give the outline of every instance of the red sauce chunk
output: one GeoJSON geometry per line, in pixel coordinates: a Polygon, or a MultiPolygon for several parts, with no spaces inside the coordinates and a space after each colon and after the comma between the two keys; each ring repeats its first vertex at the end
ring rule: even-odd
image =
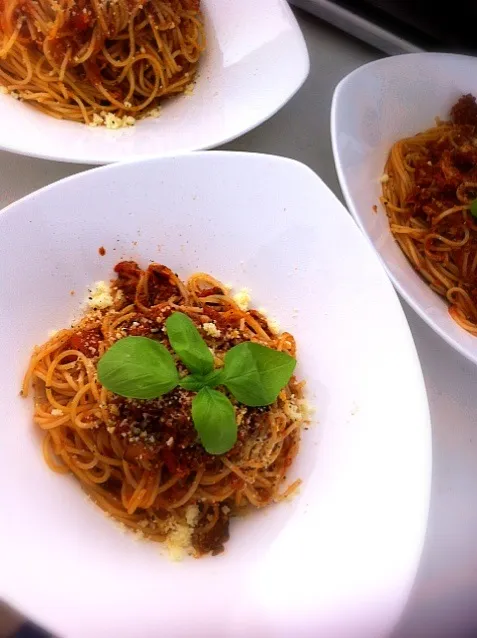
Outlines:
{"type": "Polygon", "coordinates": [[[126,299],[130,302],[134,302],[136,294],[136,290],[141,274],[141,270],[137,263],[133,261],[124,261],[119,263],[115,266],[114,270],[118,276],[116,284],[118,288],[122,291],[126,299]]]}
{"type": "Polygon", "coordinates": [[[88,358],[93,358],[99,355],[99,345],[103,338],[99,329],[95,328],[95,329],[81,331],[73,335],[70,339],[70,348],[79,351],[88,358]]]}
{"type": "Polygon", "coordinates": [[[170,269],[165,266],[157,264],[153,264],[149,266],[146,273],[148,284],[148,296],[147,303],[152,306],[167,301],[175,296],[180,298],[181,294],[180,291],[175,281],[174,275],[170,269]]]}
{"type": "Polygon", "coordinates": [[[93,17],[87,12],[81,11],[77,13],[73,13],[69,21],[65,25],[65,29],[69,30],[71,29],[78,32],[82,32],[87,30],[91,26],[93,22],[93,17]]]}
{"type": "Polygon", "coordinates": [[[456,124],[477,126],[477,107],[476,98],[470,94],[462,96],[455,105],[451,108],[451,119],[456,124]]]}

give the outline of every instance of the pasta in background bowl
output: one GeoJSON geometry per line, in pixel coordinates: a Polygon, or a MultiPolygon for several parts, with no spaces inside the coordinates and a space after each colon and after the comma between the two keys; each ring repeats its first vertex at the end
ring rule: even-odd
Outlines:
{"type": "MultiPolygon", "coordinates": [[[[431,475],[431,446],[428,408],[422,375],[412,338],[398,299],[377,259],[338,200],[311,170],[297,162],[273,156],[210,152],[105,167],[68,178],[13,204],[0,215],[0,269],[9,276],[1,278],[0,404],[4,418],[0,434],[2,524],[0,528],[0,596],[56,634],[77,638],[113,635],[120,638],[197,635],[232,637],[260,634],[277,638],[295,633],[344,637],[384,637],[392,628],[404,606],[414,580],[426,527],[431,475]],[[106,285],[99,285],[87,295],[92,283],[112,280],[114,266],[123,261],[167,264],[169,284],[198,272],[209,273],[233,288],[229,302],[225,287],[207,284],[201,313],[194,304],[182,306],[174,289],[166,295],[169,302],[190,314],[212,350],[219,330],[228,329],[210,304],[231,304],[228,319],[239,318],[238,335],[250,325],[265,342],[295,354],[292,338],[274,342],[261,316],[277,323],[296,340],[296,379],[307,381],[302,391],[312,411],[282,488],[301,483],[292,498],[230,519],[230,539],[220,555],[171,562],[161,545],[120,529],[85,494],[71,473],[57,474],[46,466],[41,446],[64,435],[76,468],[85,469],[84,478],[117,489],[118,471],[105,478],[104,452],[110,449],[106,430],[99,429],[95,457],[69,433],[64,408],[76,409],[74,434],[95,423],[105,405],[96,393],[98,380],[122,395],[131,393],[109,364],[95,376],[86,354],[81,369],[73,369],[80,353],[95,355],[94,329],[89,334],[68,327],[82,315],[87,297],[100,308],[108,301],[106,285]],[[50,331],[67,327],[49,342],[53,358],[43,349],[33,364],[49,400],[40,399],[35,416],[31,400],[19,394],[33,347],[48,341],[50,331]],[[248,302],[261,312],[250,316],[237,311],[248,302]],[[61,365],[51,384],[42,362],[52,371],[61,365]],[[61,340],[75,338],[65,352],[61,340]],[[396,386],[405,400],[395,402],[396,386]]],[[[163,300],[164,280],[150,281],[139,274],[134,300],[143,315],[129,318],[127,337],[120,321],[116,330],[100,329],[115,342],[104,356],[143,329],[160,341],[154,348],[169,359],[170,378],[163,390],[172,392],[178,380],[164,336],[155,314],[163,300]]],[[[131,476],[124,482],[124,502],[143,517],[156,484],[138,485],[134,452],[128,469],[122,462],[120,444],[114,457],[131,476]]],[[[241,403],[270,403],[276,394],[257,399],[253,383],[245,397],[227,374],[229,347],[223,361],[226,377],[214,390],[225,404],[224,384],[241,403]]],[[[192,416],[202,444],[220,455],[234,444],[234,438],[219,441],[204,430],[204,411],[192,416]]],[[[272,484],[273,474],[259,474],[250,497],[272,484]]],[[[168,508],[190,497],[180,485],[165,503],[168,508]]],[[[134,283],[135,266],[120,266],[126,286],[134,283]]],[[[166,322],[166,333],[176,352],[185,352],[166,322]]],[[[273,392],[282,390],[293,370],[290,366],[273,392]]],[[[121,437],[125,423],[108,424],[121,437]]],[[[288,429],[291,453],[295,454],[293,430],[288,429]]],[[[200,500],[212,489],[201,484],[200,500]]],[[[189,290],[203,289],[194,277],[189,290]]],[[[158,444],[174,445],[166,435],[158,444]]],[[[131,433],[141,439],[141,425],[131,433]]],[[[201,344],[205,359],[211,353],[201,344]]]]}
{"type": "MultiPolygon", "coordinates": [[[[473,362],[477,364],[477,342],[475,337],[455,321],[449,311],[449,304],[420,277],[394,240],[390,230],[388,218],[380,201],[384,189],[387,193],[385,168],[391,148],[400,140],[412,137],[435,126],[436,118],[445,121],[449,120],[452,108],[463,95],[477,93],[477,85],[473,80],[477,67],[477,59],[467,56],[438,53],[420,53],[385,58],[361,67],[343,79],[337,87],[333,99],[331,121],[332,142],[335,162],[343,193],[352,214],[377,251],[396,287],[406,300],[430,326],[453,347],[473,362]]],[[[443,295],[448,286],[439,285],[437,280],[429,282],[443,295]]],[[[461,324],[471,326],[451,309],[461,324]]]]}
{"type": "Polygon", "coordinates": [[[10,9],[24,18],[24,22],[15,24],[4,15],[2,47],[7,51],[17,30],[21,28],[22,42],[30,42],[31,50],[11,49],[0,65],[0,84],[22,101],[0,93],[0,116],[10,124],[0,129],[0,148],[22,154],[60,161],[93,164],[103,164],[215,147],[244,134],[272,116],[296,93],[308,75],[309,61],[304,39],[286,0],[205,0],[200,3],[200,15],[195,11],[199,4],[196,0],[148,0],[144,2],[83,2],[81,12],[64,13],[61,3],[42,0],[37,7],[29,2],[11,4],[10,9]],[[66,30],[64,37],[53,38],[66,18],[71,22],[74,37],[66,30]],[[175,9],[171,14],[182,17],[179,26],[164,12],[168,4],[175,9]],[[123,16],[128,10],[135,16],[132,22],[123,16]],[[88,121],[94,126],[85,126],[81,121],[88,121]],[[134,63],[128,58],[134,50],[134,63]],[[67,118],[58,120],[50,114],[67,118]]]}

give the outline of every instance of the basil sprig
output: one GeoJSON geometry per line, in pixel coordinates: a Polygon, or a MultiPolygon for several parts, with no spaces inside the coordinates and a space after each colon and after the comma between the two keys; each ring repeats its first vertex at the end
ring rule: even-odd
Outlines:
{"type": "Polygon", "coordinates": [[[102,385],[115,394],[129,398],[146,399],[157,398],[179,386],[189,391],[198,392],[192,402],[192,418],[202,444],[208,453],[216,455],[225,453],[233,447],[237,439],[237,426],[233,404],[224,393],[214,389],[218,386],[224,386],[240,403],[251,407],[266,406],[274,402],[291,377],[296,365],[296,360],[287,354],[253,342],[245,342],[231,348],[225,355],[223,368],[214,370],[214,358],[193,322],[187,315],[176,311],[165,321],[166,331],[171,346],[191,374],[180,378],[173,357],[164,345],[148,337],[126,337],[116,342],[100,359],[97,366],[98,378],[102,385]]]}
{"type": "Polygon", "coordinates": [[[471,213],[474,218],[477,218],[477,199],[474,199],[471,203],[470,205],[470,209],[471,213]]]}
{"type": "Polygon", "coordinates": [[[183,388],[187,390],[198,392],[205,387],[214,388],[222,383],[223,379],[223,374],[221,370],[214,370],[206,375],[192,374],[188,375],[179,381],[179,385],[183,388]]]}

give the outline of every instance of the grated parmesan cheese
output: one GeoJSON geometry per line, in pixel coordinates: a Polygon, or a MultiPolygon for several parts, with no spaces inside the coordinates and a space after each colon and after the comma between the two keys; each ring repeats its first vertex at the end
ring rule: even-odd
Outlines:
{"type": "Polygon", "coordinates": [[[111,129],[117,129],[125,127],[132,126],[135,124],[135,118],[131,116],[124,116],[121,118],[111,113],[108,113],[103,116],[104,118],[106,128],[111,129]]]}
{"type": "Polygon", "coordinates": [[[158,106],[152,109],[147,113],[147,117],[149,117],[156,118],[160,116],[161,112],[161,108],[162,107],[158,106]]]}
{"type": "Polygon", "coordinates": [[[233,295],[233,299],[239,308],[244,311],[248,310],[251,299],[250,291],[246,288],[242,288],[239,292],[233,295]]]}
{"type": "Polygon", "coordinates": [[[291,403],[289,403],[285,405],[284,410],[287,416],[293,421],[297,421],[302,420],[303,416],[303,415],[298,405],[291,403]]]}
{"type": "Polygon", "coordinates": [[[186,553],[190,553],[192,551],[191,542],[193,530],[198,521],[199,515],[199,510],[197,505],[190,505],[186,510],[186,524],[176,522],[171,530],[168,534],[166,540],[166,544],[171,560],[180,562],[186,553]]]}
{"type": "Polygon", "coordinates": [[[186,520],[189,526],[193,528],[196,526],[199,518],[199,509],[197,505],[191,505],[187,507],[186,512],[186,520]]]}
{"type": "Polygon", "coordinates": [[[247,413],[247,408],[239,408],[235,407],[236,421],[238,426],[239,425],[240,426],[246,413],[247,413]]]}
{"type": "Polygon", "coordinates": [[[108,282],[103,281],[99,281],[94,284],[96,285],[90,290],[90,293],[88,299],[88,304],[91,308],[96,309],[104,309],[111,306],[114,300],[111,294],[110,286],[108,282]]]}
{"type": "Polygon", "coordinates": [[[299,403],[299,406],[302,416],[306,421],[310,421],[311,418],[316,411],[315,407],[310,405],[306,400],[302,399],[299,403]]]}
{"type": "Polygon", "coordinates": [[[96,112],[95,114],[94,112],[92,121],[89,124],[89,126],[94,127],[98,126],[102,126],[104,123],[103,118],[99,115],[96,112]]]}
{"type": "Polygon", "coordinates": [[[280,326],[279,321],[273,318],[268,318],[267,314],[267,310],[263,307],[259,307],[261,308],[258,308],[258,312],[266,319],[268,326],[271,332],[276,335],[280,333],[280,326]]]}
{"type": "Polygon", "coordinates": [[[270,331],[275,335],[280,333],[280,326],[279,322],[275,319],[268,319],[267,317],[267,321],[270,331]]]}
{"type": "Polygon", "coordinates": [[[89,124],[90,127],[104,126],[108,129],[113,130],[133,126],[136,121],[134,117],[130,115],[125,115],[121,117],[115,115],[115,114],[103,111],[98,115],[97,113],[93,114],[92,120],[89,124]]]}
{"type": "Polygon", "coordinates": [[[209,336],[214,337],[219,337],[221,334],[221,332],[213,322],[206,322],[202,326],[204,330],[209,336]]]}
{"type": "Polygon", "coordinates": [[[62,410],[55,408],[51,410],[51,415],[54,416],[63,416],[63,414],[64,414],[62,410]]]}
{"type": "Polygon", "coordinates": [[[386,183],[388,182],[390,178],[388,174],[387,175],[386,173],[382,175],[379,180],[381,184],[382,183],[386,183]]]}

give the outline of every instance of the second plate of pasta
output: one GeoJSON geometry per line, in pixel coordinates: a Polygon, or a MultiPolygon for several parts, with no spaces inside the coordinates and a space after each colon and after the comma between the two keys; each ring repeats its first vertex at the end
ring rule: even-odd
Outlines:
{"type": "Polygon", "coordinates": [[[23,154],[63,161],[100,164],[214,147],[245,133],[270,117],[289,100],[306,78],[309,66],[305,43],[296,21],[285,0],[265,0],[257,5],[253,0],[222,2],[218,0],[180,0],[110,1],[82,0],[76,3],[48,0],[20,2],[13,0],[0,20],[0,117],[10,125],[0,128],[0,148],[23,154]]]}

